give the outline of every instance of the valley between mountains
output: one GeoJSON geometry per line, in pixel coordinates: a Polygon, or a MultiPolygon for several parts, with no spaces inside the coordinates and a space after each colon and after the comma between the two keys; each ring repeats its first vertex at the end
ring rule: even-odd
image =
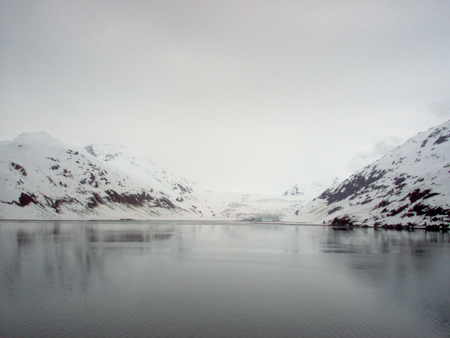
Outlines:
{"type": "Polygon", "coordinates": [[[335,218],[346,218],[357,224],[369,226],[406,225],[424,226],[450,224],[450,121],[426,131],[421,132],[373,163],[359,170],[343,181],[336,180],[329,188],[313,183],[309,186],[295,185],[283,194],[272,196],[249,194],[223,193],[205,191],[192,182],[178,178],[160,168],[152,162],[136,155],[124,148],[113,145],[102,145],[90,144],[83,148],[64,143],[43,132],[21,134],[13,140],[0,142],[0,219],[74,220],[118,220],[122,219],[145,220],[151,219],[226,220],[280,222],[330,223],[335,218]]]}

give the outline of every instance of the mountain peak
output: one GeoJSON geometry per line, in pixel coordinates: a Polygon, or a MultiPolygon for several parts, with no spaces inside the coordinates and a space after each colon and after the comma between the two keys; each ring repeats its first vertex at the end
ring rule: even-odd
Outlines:
{"type": "Polygon", "coordinates": [[[53,137],[48,133],[44,131],[37,132],[30,132],[22,133],[13,140],[13,142],[21,144],[35,145],[51,147],[65,147],[66,145],[65,143],[53,137]]]}
{"type": "Polygon", "coordinates": [[[284,196],[297,196],[304,200],[310,200],[318,196],[324,189],[324,187],[319,183],[312,183],[308,185],[300,183],[296,184],[288,190],[283,193],[284,196]]]}

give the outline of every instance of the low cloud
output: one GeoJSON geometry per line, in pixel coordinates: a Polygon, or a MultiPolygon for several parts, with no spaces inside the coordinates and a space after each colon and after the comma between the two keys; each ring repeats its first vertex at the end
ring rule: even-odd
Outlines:
{"type": "Polygon", "coordinates": [[[396,147],[401,143],[400,139],[394,137],[390,137],[390,138],[377,142],[371,150],[362,152],[358,152],[349,162],[346,168],[348,170],[352,173],[357,170],[362,168],[386,154],[390,151],[396,147]]]}
{"type": "Polygon", "coordinates": [[[439,117],[449,117],[450,115],[450,100],[447,100],[443,102],[435,102],[432,104],[431,104],[429,108],[431,113],[436,116],[439,117]]]}

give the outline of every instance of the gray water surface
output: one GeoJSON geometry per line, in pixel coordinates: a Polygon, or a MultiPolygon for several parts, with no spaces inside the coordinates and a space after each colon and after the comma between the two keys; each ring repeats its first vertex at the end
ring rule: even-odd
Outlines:
{"type": "Polygon", "coordinates": [[[352,231],[336,231],[323,226],[206,222],[36,222],[0,221],[0,337],[316,337],[450,337],[450,239],[448,233],[406,232],[359,229],[352,231]]]}

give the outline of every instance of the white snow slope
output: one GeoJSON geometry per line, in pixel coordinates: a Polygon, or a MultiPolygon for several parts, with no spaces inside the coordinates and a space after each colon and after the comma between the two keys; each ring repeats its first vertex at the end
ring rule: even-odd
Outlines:
{"type": "Polygon", "coordinates": [[[92,146],[90,147],[91,153],[82,148],[75,147],[56,140],[44,132],[22,134],[12,141],[0,142],[0,218],[7,219],[117,219],[128,218],[137,219],[160,218],[171,218],[183,215],[183,218],[201,217],[201,213],[205,208],[196,204],[191,198],[192,188],[182,181],[149,164],[146,168],[125,157],[118,151],[92,146]],[[98,157],[92,155],[92,148],[99,153],[98,157]],[[127,163],[127,171],[119,167],[127,163]]]}
{"type": "Polygon", "coordinates": [[[131,151],[112,145],[90,145],[84,148],[69,145],[55,139],[45,132],[22,134],[12,141],[0,141],[0,219],[196,219],[263,220],[282,220],[287,215],[292,215],[305,202],[299,202],[290,196],[285,197],[219,193],[197,191],[195,185],[176,177],[157,167],[149,160],[133,155],[131,151]]]}
{"type": "Polygon", "coordinates": [[[421,132],[373,163],[356,172],[336,187],[331,187],[307,205],[299,209],[297,220],[317,223],[328,222],[336,217],[349,216],[359,223],[370,225],[402,225],[415,224],[419,226],[428,225],[438,225],[450,222],[450,121],[425,131],[421,132]]]}

